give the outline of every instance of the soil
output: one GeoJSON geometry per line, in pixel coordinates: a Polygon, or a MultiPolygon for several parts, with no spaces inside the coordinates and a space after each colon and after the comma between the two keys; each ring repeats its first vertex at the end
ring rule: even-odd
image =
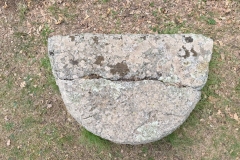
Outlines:
{"type": "MultiPolygon", "coordinates": [[[[140,159],[157,160],[172,159],[176,160],[191,159],[240,159],[240,93],[238,89],[240,85],[240,28],[240,3],[236,0],[224,0],[220,1],[198,0],[189,1],[185,0],[160,0],[133,1],[125,0],[35,0],[1,0],[0,5],[0,122],[0,159],[105,159],[140,159]],[[185,123],[171,135],[157,142],[144,145],[135,146],[114,144],[109,142],[87,138],[83,141],[81,140],[84,136],[82,127],[68,114],[53,78],[49,64],[47,52],[47,37],[55,35],[72,35],[81,33],[113,33],[117,34],[124,33],[170,34],[175,33],[193,33],[202,34],[214,40],[214,52],[210,66],[209,79],[203,90],[202,99],[185,123]]],[[[122,64],[118,64],[123,70],[113,72],[127,73],[127,68],[122,64]]],[[[102,60],[100,56],[95,62],[101,64],[102,60]]],[[[190,42],[192,38],[186,37],[186,41],[190,42]]]]}

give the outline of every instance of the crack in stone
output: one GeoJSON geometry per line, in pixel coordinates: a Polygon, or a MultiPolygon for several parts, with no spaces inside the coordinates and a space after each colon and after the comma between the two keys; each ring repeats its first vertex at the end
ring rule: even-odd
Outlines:
{"type": "Polygon", "coordinates": [[[75,80],[76,79],[65,78],[64,79],[60,79],[60,80],[71,81],[75,80]]]}
{"type": "Polygon", "coordinates": [[[185,116],[178,115],[171,113],[165,113],[159,112],[163,114],[161,115],[170,116],[183,117],[185,116]]]}
{"type": "Polygon", "coordinates": [[[82,118],[85,120],[89,118],[93,117],[98,114],[96,113],[87,117],[82,118]]]}
{"type": "MultiPolygon", "coordinates": [[[[157,78],[146,77],[142,78],[135,77],[127,78],[120,78],[116,80],[111,79],[109,78],[105,78],[96,74],[92,74],[85,76],[80,79],[103,79],[115,82],[117,81],[124,82],[131,82],[142,81],[146,80],[157,81],[161,82],[166,85],[176,86],[180,88],[185,88],[187,87],[194,88],[186,85],[182,85],[181,83],[173,83],[165,82],[161,80],[160,80],[157,78]]],[[[61,80],[72,81],[77,79],[71,78],[66,78],[64,79],[59,79],[61,80]]]]}

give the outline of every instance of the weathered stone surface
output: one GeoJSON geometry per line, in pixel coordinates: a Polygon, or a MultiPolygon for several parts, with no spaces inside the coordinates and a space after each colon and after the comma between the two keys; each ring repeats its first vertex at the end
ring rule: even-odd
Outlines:
{"type": "Polygon", "coordinates": [[[180,35],[113,35],[91,34],[83,34],[74,36],[56,36],[49,38],[49,55],[55,77],[65,104],[71,115],[82,125],[88,130],[97,135],[117,143],[130,144],[139,144],[146,143],[158,140],[171,133],[184,122],[200,99],[201,94],[200,90],[204,85],[207,79],[208,73],[208,64],[211,58],[213,44],[212,40],[201,35],[190,34],[180,35]]]}

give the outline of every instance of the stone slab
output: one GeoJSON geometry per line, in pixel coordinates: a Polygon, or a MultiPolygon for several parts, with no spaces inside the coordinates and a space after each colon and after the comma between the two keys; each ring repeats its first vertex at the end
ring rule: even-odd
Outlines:
{"type": "Polygon", "coordinates": [[[201,94],[200,90],[207,81],[208,73],[208,66],[212,53],[213,41],[201,35],[189,34],[161,35],[133,35],[129,34],[123,35],[85,34],[65,36],[55,36],[48,39],[48,51],[54,75],[66,106],[71,115],[82,125],[88,130],[97,135],[117,143],[128,144],[141,144],[156,141],[171,133],[184,122],[200,99],[201,94]]]}

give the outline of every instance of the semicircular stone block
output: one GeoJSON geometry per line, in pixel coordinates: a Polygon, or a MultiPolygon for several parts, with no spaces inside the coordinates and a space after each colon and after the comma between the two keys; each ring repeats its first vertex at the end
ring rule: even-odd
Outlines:
{"type": "Polygon", "coordinates": [[[83,126],[89,131],[101,137],[117,143],[126,144],[142,144],[152,142],[160,139],[170,134],[176,129],[185,121],[200,99],[201,95],[201,90],[207,81],[208,73],[208,66],[212,55],[213,41],[203,35],[189,34],[158,35],[130,34],[121,35],[113,34],[85,34],[66,36],[54,36],[48,39],[48,51],[53,72],[64,102],[69,113],[83,126]]]}

